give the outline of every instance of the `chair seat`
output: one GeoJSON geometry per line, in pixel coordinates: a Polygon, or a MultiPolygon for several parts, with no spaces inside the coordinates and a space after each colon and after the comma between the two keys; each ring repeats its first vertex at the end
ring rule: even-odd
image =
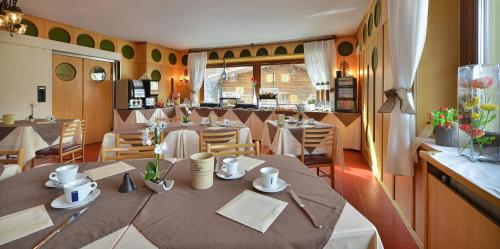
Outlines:
{"type": "MultiPolygon", "coordinates": [[[[36,155],[40,155],[44,156],[49,155],[58,155],[59,153],[59,145],[55,145],[50,147],[37,151],[36,154],[36,155]]],[[[66,152],[68,152],[77,149],[83,148],[82,144],[76,144],[68,143],[64,143],[63,146],[63,153],[66,152]]]]}
{"type": "MultiPolygon", "coordinates": [[[[323,154],[319,155],[304,155],[304,164],[307,165],[324,164],[328,164],[332,163],[332,158],[327,156],[326,154],[323,154]]],[[[299,157],[300,159],[300,156],[299,157]]]]}

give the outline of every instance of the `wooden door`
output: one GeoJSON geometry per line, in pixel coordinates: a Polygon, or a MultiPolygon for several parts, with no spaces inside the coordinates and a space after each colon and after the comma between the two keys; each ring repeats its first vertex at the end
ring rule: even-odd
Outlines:
{"type": "Polygon", "coordinates": [[[87,121],[86,136],[86,143],[92,143],[101,142],[105,133],[111,131],[112,127],[112,64],[113,63],[88,59],[83,59],[83,118],[87,121]],[[91,76],[94,69],[102,70],[104,73],[103,79],[98,79],[103,75],[99,73],[95,74],[94,80],[91,76]]]}
{"type": "Polygon", "coordinates": [[[52,55],[52,114],[59,119],[81,119],[83,112],[83,105],[82,73],[83,59],[79,58],[59,55],[52,55]]]}

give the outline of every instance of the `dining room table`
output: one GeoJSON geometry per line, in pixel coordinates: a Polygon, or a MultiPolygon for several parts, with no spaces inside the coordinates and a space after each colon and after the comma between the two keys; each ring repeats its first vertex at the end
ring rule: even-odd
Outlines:
{"type": "MultiPolygon", "coordinates": [[[[199,143],[200,132],[212,133],[217,132],[218,133],[239,130],[239,143],[244,144],[248,144],[252,143],[252,137],[250,128],[238,121],[230,121],[228,126],[224,126],[222,121],[218,121],[216,126],[211,126],[197,122],[190,122],[186,123],[176,122],[169,123],[163,131],[164,140],[170,148],[164,157],[171,158],[186,158],[196,153],[200,152],[199,143]]],[[[104,135],[101,145],[101,147],[114,147],[115,145],[116,134],[134,134],[141,133],[147,126],[147,124],[143,124],[142,128],[115,130],[104,135]]],[[[113,156],[111,151],[109,156],[113,156]]]]}
{"type": "MultiPolygon", "coordinates": [[[[141,173],[148,160],[142,159],[113,162],[83,163],[78,170],[94,177],[100,193],[88,206],[88,210],[48,241],[42,248],[249,248],[353,248],[383,249],[382,244],[376,228],[363,216],[325,182],[294,157],[269,155],[253,157],[263,162],[247,171],[243,177],[233,180],[226,180],[213,176],[213,186],[204,190],[196,190],[191,187],[191,163],[189,159],[173,161],[160,160],[160,170],[166,172],[161,178],[175,181],[173,188],[163,193],[155,193],[146,186],[141,173]],[[281,211],[264,232],[223,216],[220,211],[243,194],[281,203],[281,211]],[[275,193],[258,192],[252,184],[259,176],[262,167],[276,167],[279,171],[279,177],[287,183],[285,190],[275,193]],[[323,228],[316,227],[290,194],[289,190],[294,190],[307,208],[322,223],[323,228]],[[127,193],[118,192],[124,173],[128,173],[136,186],[135,191],[127,193]],[[95,171],[104,167],[117,170],[95,179],[95,171]],[[127,171],[122,170],[124,164],[129,166],[127,171]]],[[[60,165],[52,165],[31,170],[0,182],[0,248],[32,248],[80,209],[53,209],[50,203],[64,192],[60,189],[44,187],[48,175],[60,165]],[[6,223],[6,218],[12,222],[6,223]]],[[[255,208],[252,213],[258,217],[264,217],[271,214],[255,208]]]]}
{"type": "MultiPolygon", "coordinates": [[[[307,124],[305,121],[300,123],[295,120],[286,120],[283,125],[278,125],[278,122],[274,120],[267,120],[263,127],[262,145],[271,150],[273,154],[280,155],[286,155],[301,156],[302,150],[302,134],[304,129],[315,129],[334,128],[333,125],[311,120],[315,123],[307,124]]],[[[327,155],[333,157],[335,164],[341,166],[342,170],[345,168],[344,151],[342,136],[338,129],[335,129],[333,135],[335,137],[333,147],[326,146],[322,146],[315,148],[304,148],[304,155],[327,155]]]]}
{"type": "MultiPolygon", "coordinates": [[[[67,119],[50,120],[42,119],[37,119],[31,122],[27,120],[18,120],[13,123],[15,124],[6,124],[2,120],[0,123],[0,150],[15,150],[24,149],[24,162],[25,164],[32,160],[36,155],[36,151],[44,149],[53,146],[58,145],[60,141],[61,128],[64,122],[74,121],[73,120],[67,119]]],[[[67,138],[65,142],[78,142],[79,138],[67,138]]]]}

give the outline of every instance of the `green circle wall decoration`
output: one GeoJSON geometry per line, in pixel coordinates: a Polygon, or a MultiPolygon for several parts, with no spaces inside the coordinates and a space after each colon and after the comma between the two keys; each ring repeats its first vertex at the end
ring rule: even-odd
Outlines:
{"type": "Polygon", "coordinates": [[[372,52],[372,56],[371,60],[372,64],[372,70],[375,71],[377,70],[378,64],[378,51],[377,47],[374,47],[372,52]]]}
{"type": "Polygon", "coordinates": [[[382,12],[381,6],[381,2],[382,1],[378,0],[375,6],[375,10],[374,13],[375,13],[374,15],[375,27],[378,27],[380,25],[381,17],[381,10],[382,12]]]}
{"type": "Polygon", "coordinates": [[[247,49],[243,49],[240,53],[240,58],[249,57],[251,57],[251,52],[247,49]]]}
{"type": "Polygon", "coordinates": [[[368,36],[371,36],[372,35],[373,27],[373,13],[370,13],[368,21],[368,36]]]}
{"type": "Polygon", "coordinates": [[[275,55],[284,55],[288,54],[288,52],[286,48],[282,46],[280,46],[276,48],[274,52],[275,55]]]}
{"type": "Polygon", "coordinates": [[[188,64],[188,55],[186,54],[185,56],[184,54],[181,60],[182,62],[182,65],[187,66],[188,64]]]}
{"type": "Polygon", "coordinates": [[[294,54],[303,54],[304,52],[304,48],[303,44],[300,44],[299,46],[298,44],[294,50],[294,54]]]}
{"type": "Polygon", "coordinates": [[[90,35],[83,33],[79,35],[78,35],[76,40],[77,44],[83,46],[93,48],[95,47],[95,42],[93,38],[90,35]]]}
{"type": "Polygon", "coordinates": [[[121,52],[124,58],[128,59],[132,59],[135,55],[135,51],[134,51],[133,47],[132,47],[129,45],[124,45],[121,50],[121,52]]]}
{"type": "Polygon", "coordinates": [[[351,55],[354,49],[353,44],[347,41],[344,41],[339,44],[337,48],[337,52],[341,55],[345,57],[351,55]]]}
{"type": "Polygon", "coordinates": [[[170,53],[168,59],[169,59],[169,63],[172,65],[175,65],[177,62],[177,57],[174,53],[170,53]]]}
{"type": "Polygon", "coordinates": [[[226,51],[224,54],[224,58],[226,59],[230,58],[234,58],[235,57],[234,52],[230,51],[226,51]]]}
{"type": "Polygon", "coordinates": [[[160,62],[162,57],[162,55],[160,51],[161,50],[155,49],[153,49],[151,53],[151,58],[152,56],[153,61],[158,62],[160,62]]]}
{"type": "Polygon", "coordinates": [[[113,52],[115,52],[115,46],[113,42],[109,40],[105,39],[106,40],[102,40],[99,45],[100,49],[103,50],[113,52]]]}
{"type": "Polygon", "coordinates": [[[59,27],[55,27],[51,29],[48,34],[49,34],[49,39],[52,40],[61,42],[70,43],[71,41],[71,37],[69,33],[64,29],[59,27]]]}
{"type": "Polygon", "coordinates": [[[268,52],[266,48],[259,48],[256,54],[258,56],[268,56],[268,52]]]}
{"type": "Polygon", "coordinates": [[[367,37],[367,26],[365,22],[363,29],[363,43],[366,43],[367,37]]]}
{"type": "Polygon", "coordinates": [[[55,73],[57,77],[61,80],[65,81],[69,81],[73,80],[76,76],[76,70],[73,65],[72,65],[68,63],[62,63],[58,65],[57,65],[55,69],[55,73]]]}
{"type": "Polygon", "coordinates": [[[219,59],[219,56],[217,52],[216,51],[212,51],[209,55],[209,59],[211,60],[215,60],[219,59]]]}
{"type": "Polygon", "coordinates": [[[20,22],[23,24],[27,25],[27,29],[26,30],[25,35],[31,36],[38,37],[38,29],[34,23],[27,19],[24,19],[20,22]]]}
{"type": "Polygon", "coordinates": [[[151,79],[155,81],[160,81],[161,79],[161,75],[160,71],[155,69],[155,71],[154,69],[151,73],[151,79]]]}

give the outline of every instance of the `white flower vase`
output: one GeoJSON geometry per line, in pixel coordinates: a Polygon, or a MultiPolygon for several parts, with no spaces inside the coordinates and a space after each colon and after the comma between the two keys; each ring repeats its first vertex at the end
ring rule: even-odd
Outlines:
{"type": "Polygon", "coordinates": [[[155,192],[157,193],[161,193],[165,192],[169,190],[173,187],[174,183],[174,180],[162,180],[156,183],[156,182],[151,181],[147,180],[149,181],[145,181],[146,184],[148,188],[149,188],[155,192]]]}

